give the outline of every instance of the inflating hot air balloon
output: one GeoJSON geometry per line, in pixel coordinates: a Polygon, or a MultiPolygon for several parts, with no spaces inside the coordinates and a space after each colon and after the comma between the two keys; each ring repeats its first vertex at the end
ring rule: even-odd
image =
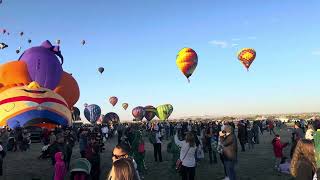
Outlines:
{"type": "Polygon", "coordinates": [[[89,105],[85,108],[84,113],[86,119],[92,123],[95,123],[99,118],[101,114],[101,109],[98,105],[94,104],[90,104],[92,105],[89,105]]]}
{"type": "Polygon", "coordinates": [[[247,70],[248,71],[250,67],[250,66],[255,59],[256,55],[256,51],[254,49],[250,48],[244,48],[239,51],[238,50],[237,56],[238,58],[245,67],[247,70]]]}
{"type": "Polygon", "coordinates": [[[166,105],[161,105],[157,107],[157,114],[156,114],[159,119],[162,120],[167,120],[170,116],[173,111],[173,106],[169,104],[164,104],[166,105]]]}
{"type": "Polygon", "coordinates": [[[101,74],[104,72],[104,68],[103,67],[99,67],[98,70],[101,74]]]}
{"type": "Polygon", "coordinates": [[[128,106],[129,106],[128,103],[123,103],[122,106],[124,110],[127,110],[128,106]]]}
{"type": "Polygon", "coordinates": [[[112,122],[114,124],[118,123],[120,122],[120,118],[119,117],[116,113],[112,112],[110,112],[106,114],[103,119],[102,123],[105,124],[109,124],[107,123],[112,122]]]}
{"type": "Polygon", "coordinates": [[[189,48],[184,48],[179,51],[179,52],[176,59],[176,63],[178,67],[185,76],[187,77],[188,81],[189,82],[190,82],[189,78],[193,73],[197,66],[198,62],[198,58],[197,54],[193,49],[189,48]]]}
{"type": "Polygon", "coordinates": [[[114,106],[117,104],[118,100],[118,98],[114,96],[110,97],[109,99],[110,105],[111,103],[113,107],[114,106]]]}
{"type": "Polygon", "coordinates": [[[81,43],[83,45],[85,45],[86,41],[84,40],[82,40],[81,43]]]}
{"type": "Polygon", "coordinates": [[[144,109],[145,111],[145,115],[144,117],[149,121],[153,119],[156,115],[157,113],[157,109],[154,107],[150,105],[148,107],[147,105],[144,109]]]}
{"type": "Polygon", "coordinates": [[[132,114],[135,118],[137,120],[142,120],[143,119],[145,115],[145,111],[143,107],[139,106],[137,107],[136,107],[132,110],[132,114]]]}

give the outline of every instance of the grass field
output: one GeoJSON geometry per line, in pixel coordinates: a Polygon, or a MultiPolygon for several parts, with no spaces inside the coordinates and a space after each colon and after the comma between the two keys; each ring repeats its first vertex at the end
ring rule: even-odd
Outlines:
{"type": "MultiPolygon", "coordinates": [[[[265,134],[260,137],[261,141],[259,145],[256,145],[254,150],[249,150],[245,152],[239,152],[239,161],[236,167],[237,175],[239,180],[288,180],[292,178],[287,175],[283,175],[278,173],[273,169],[274,163],[273,153],[271,144],[272,136],[265,132],[265,134]]],[[[42,144],[32,144],[31,149],[26,152],[9,152],[4,161],[4,176],[0,178],[6,180],[30,180],[33,178],[44,180],[52,180],[53,168],[48,160],[38,160],[37,158],[40,154],[42,144]]],[[[171,180],[180,179],[180,176],[170,170],[171,160],[170,154],[167,154],[166,149],[166,144],[169,142],[163,142],[162,151],[164,161],[160,163],[153,162],[153,146],[149,143],[146,144],[146,164],[148,169],[145,175],[145,180],[171,180]]],[[[218,180],[224,178],[223,168],[221,163],[218,159],[218,164],[210,165],[208,161],[208,155],[207,153],[205,159],[200,162],[196,169],[196,180],[218,180]]],[[[101,154],[101,180],[105,179],[107,174],[111,167],[111,151],[115,145],[116,141],[116,137],[106,143],[106,151],[101,154]]],[[[275,132],[280,134],[284,142],[290,141],[290,133],[285,129],[281,131],[277,130],[275,132]]],[[[73,152],[73,159],[80,157],[78,145],[76,145],[73,152]]],[[[285,148],[285,154],[288,155],[290,147],[285,148]]]]}

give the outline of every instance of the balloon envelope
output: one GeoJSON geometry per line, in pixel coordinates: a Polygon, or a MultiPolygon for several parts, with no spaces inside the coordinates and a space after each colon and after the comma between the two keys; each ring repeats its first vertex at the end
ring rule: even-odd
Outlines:
{"type": "Polygon", "coordinates": [[[144,109],[145,111],[145,115],[144,117],[149,121],[153,119],[156,115],[157,113],[157,109],[154,107],[150,105],[148,107],[147,105],[144,109]]]}
{"type": "Polygon", "coordinates": [[[104,124],[108,124],[109,122],[118,123],[120,122],[120,118],[119,117],[116,113],[112,112],[107,113],[103,118],[103,120],[102,123],[104,124]]]}
{"type": "Polygon", "coordinates": [[[193,49],[189,48],[184,48],[180,50],[176,58],[176,63],[181,72],[187,77],[187,78],[189,82],[189,78],[193,73],[197,66],[198,62],[198,58],[197,54],[193,49]]]}
{"type": "Polygon", "coordinates": [[[99,67],[98,70],[101,74],[104,72],[104,68],[103,67],[99,67]]]}
{"type": "Polygon", "coordinates": [[[132,115],[136,118],[134,119],[141,120],[144,118],[145,112],[144,108],[140,106],[137,107],[135,107],[132,111],[132,115]]]}
{"type": "Polygon", "coordinates": [[[122,106],[124,110],[127,110],[128,106],[129,106],[128,103],[123,103],[122,106]]]}
{"type": "Polygon", "coordinates": [[[252,48],[244,48],[239,51],[238,50],[237,56],[238,58],[245,67],[248,70],[253,62],[256,56],[256,51],[252,48]]]}
{"type": "Polygon", "coordinates": [[[85,108],[84,113],[86,119],[92,123],[95,123],[99,118],[101,114],[101,109],[98,105],[94,104],[90,104],[92,105],[89,105],[85,108]]]}
{"type": "Polygon", "coordinates": [[[161,105],[157,107],[157,114],[156,114],[159,119],[162,120],[167,120],[170,116],[173,111],[173,106],[169,104],[164,104],[166,105],[161,105]]]}
{"type": "Polygon", "coordinates": [[[118,100],[118,98],[114,96],[110,97],[109,99],[110,105],[111,103],[113,107],[114,106],[117,104],[118,100]]]}

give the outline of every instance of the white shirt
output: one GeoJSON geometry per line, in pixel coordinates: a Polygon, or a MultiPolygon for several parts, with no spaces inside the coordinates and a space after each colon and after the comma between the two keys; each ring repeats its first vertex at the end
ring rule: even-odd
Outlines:
{"type": "Polygon", "coordinates": [[[178,138],[177,133],[174,138],[175,139],[175,143],[180,147],[181,147],[180,154],[180,160],[182,161],[182,165],[186,167],[194,167],[196,166],[195,155],[197,146],[191,147],[188,145],[190,144],[185,141],[180,141],[178,138]]]}

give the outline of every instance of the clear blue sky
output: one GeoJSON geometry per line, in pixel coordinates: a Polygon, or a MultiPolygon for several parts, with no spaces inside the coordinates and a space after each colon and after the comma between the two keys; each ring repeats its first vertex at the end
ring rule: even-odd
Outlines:
{"type": "Polygon", "coordinates": [[[10,47],[0,53],[0,63],[19,58],[14,52],[19,45],[24,49],[28,47],[26,41],[29,36],[33,41],[33,45],[38,45],[46,39],[53,41],[61,38],[61,49],[65,58],[64,70],[73,74],[80,86],[81,96],[77,105],[82,111],[84,103],[95,103],[101,106],[104,113],[111,111],[117,112],[122,119],[132,119],[131,110],[133,106],[150,104],[155,106],[170,102],[174,107],[173,117],[200,115],[262,113],[316,111],[320,110],[320,70],[320,22],[320,1],[316,0],[303,1],[295,0],[224,0],[113,0],[4,0],[0,7],[0,28],[6,28],[13,34],[8,37],[0,36],[0,41],[7,42],[10,47]],[[190,47],[197,51],[199,59],[198,66],[189,84],[177,67],[175,61],[176,54],[182,47],[190,47]],[[238,49],[251,46],[257,50],[257,57],[248,73],[238,61],[235,55],[238,49]],[[119,103],[115,109],[108,102],[109,96],[119,96],[119,103]],[[121,107],[121,102],[128,102],[131,106],[125,112],[121,107]],[[101,76],[97,71],[98,66],[103,66],[106,72],[101,76]],[[17,34],[20,30],[26,33],[23,41],[17,34]],[[88,42],[83,48],[80,43],[83,38],[88,42]]]}

